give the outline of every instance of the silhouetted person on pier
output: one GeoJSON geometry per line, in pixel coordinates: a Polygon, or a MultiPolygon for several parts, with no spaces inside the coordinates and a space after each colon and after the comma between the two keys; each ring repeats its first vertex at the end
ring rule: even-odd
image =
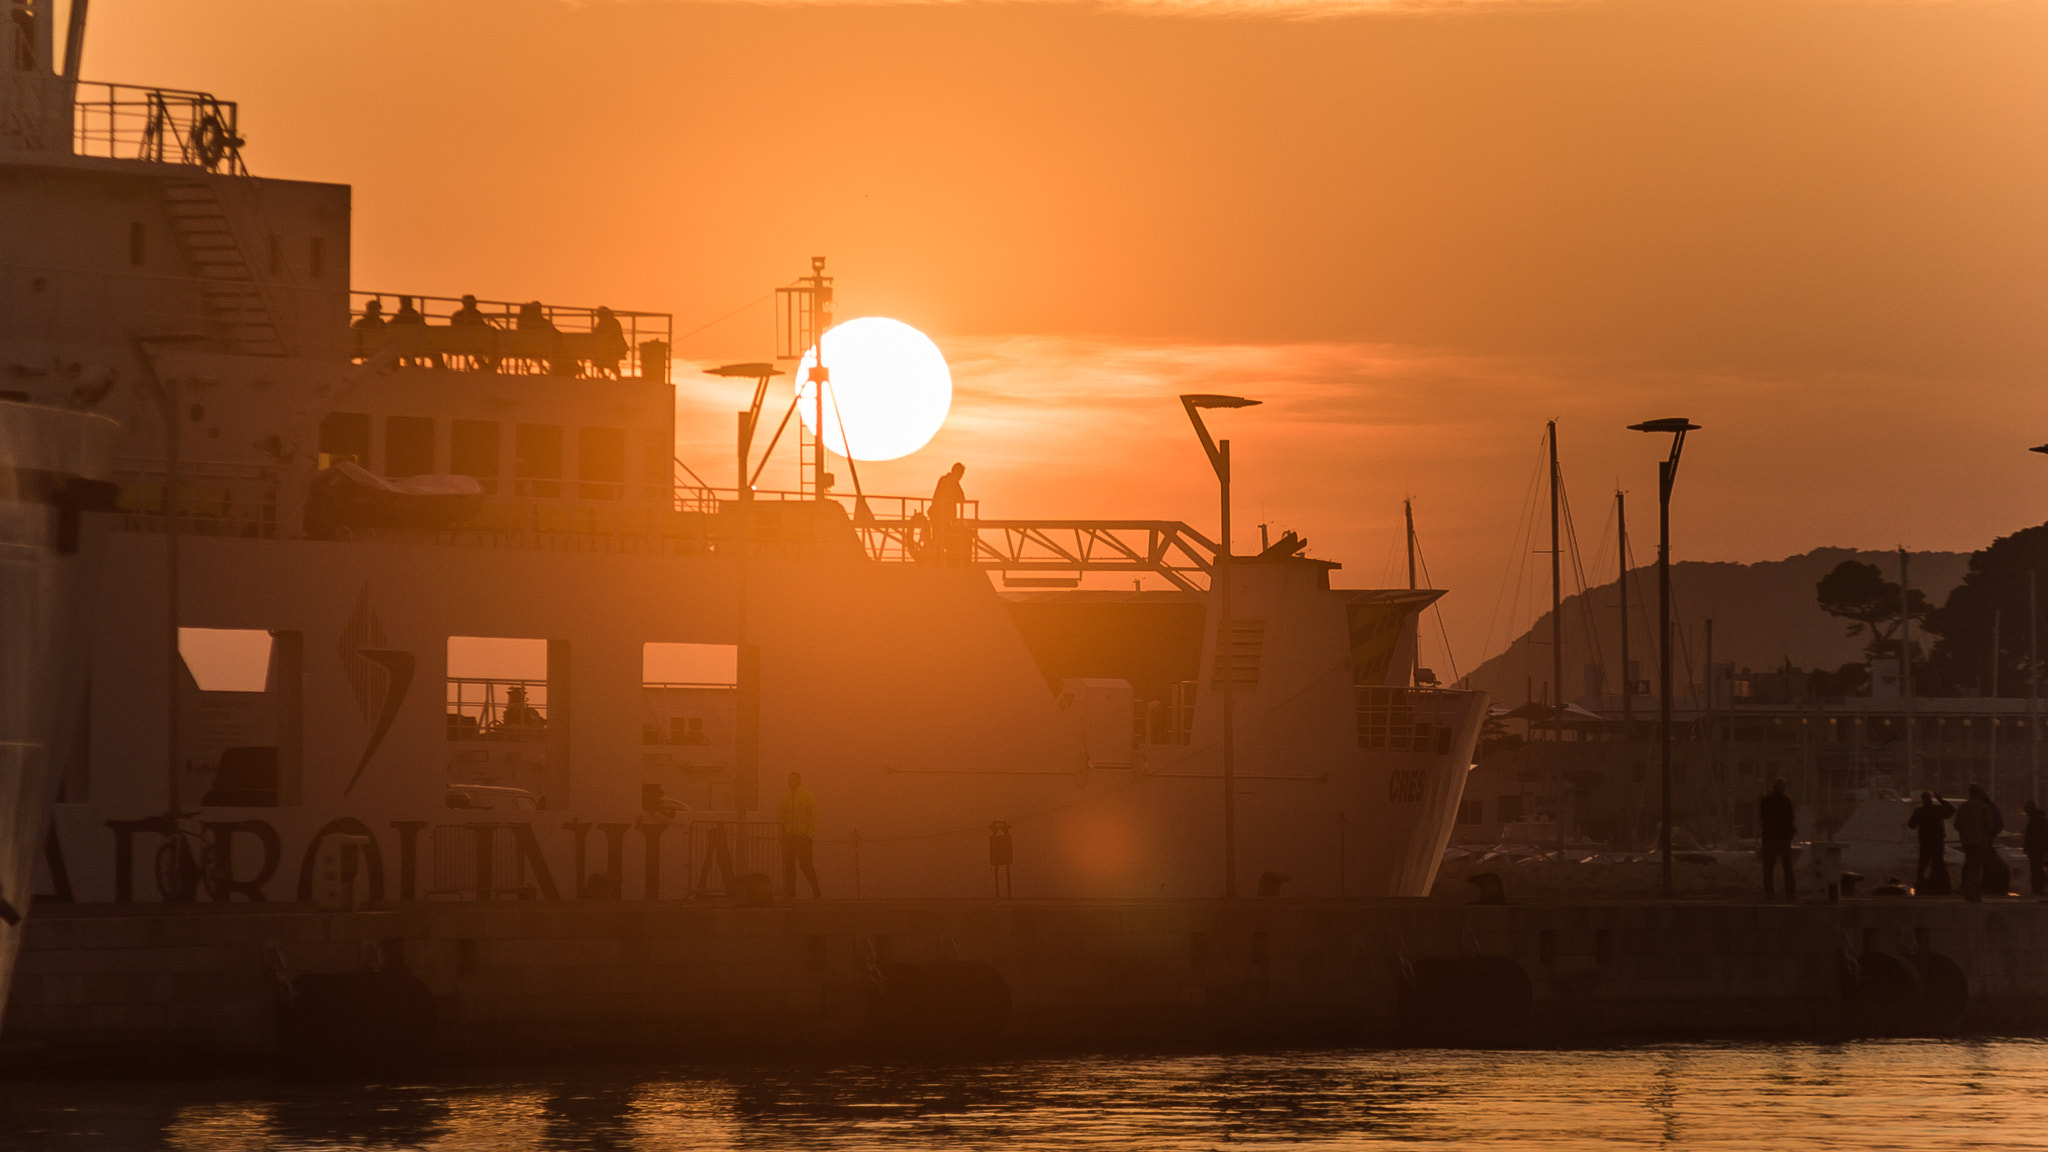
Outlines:
{"type": "Polygon", "coordinates": [[[2026,821],[2023,831],[2023,848],[2029,864],[2030,893],[2037,897],[2048,896],[2048,811],[2030,799],[2025,803],[2026,821]]]}
{"type": "Polygon", "coordinates": [[[965,464],[956,462],[948,472],[939,479],[931,501],[930,518],[935,551],[941,564],[954,559],[959,548],[959,533],[960,515],[965,498],[961,480],[965,470],[965,464]]]}
{"type": "Polygon", "coordinates": [[[1918,895],[1947,895],[1952,891],[1945,860],[1945,822],[1956,814],[1954,806],[1930,792],[1922,792],[1920,804],[1908,820],[1908,828],[1917,832],[1919,849],[1914,888],[1918,895]]]}
{"type": "Polygon", "coordinates": [[[489,322],[477,305],[477,298],[473,295],[466,295],[461,298],[461,307],[451,314],[450,323],[451,327],[489,327],[489,322]]]}
{"type": "Polygon", "coordinates": [[[1988,877],[1995,838],[2003,829],[2002,817],[1981,784],[1972,783],[1969,787],[1969,797],[1956,813],[1954,823],[1960,845],[1964,853],[1962,888],[1965,899],[1980,902],[1988,877]]]}
{"type": "Polygon", "coordinates": [[[813,853],[817,816],[817,804],[813,795],[803,788],[801,774],[793,772],[788,775],[788,790],[781,800],[779,811],[783,857],[783,872],[785,899],[794,899],[797,871],[801,871],[815,898],[822,896],[814,864],[813,853]]]}
{"type": "Polygon", "coordinates": [[[1786,791],[1786,781],[1779,779],[1774,781],[1770,792],[1759,800],[1760,851],[1759,857],[1763,870],[1763,885],[1767,897],[1774,895],[1773,864],[1781,865],[1787,895],[1792,896],[1796,893],[1791,844],[1796,831],[1794,806],[1786,791]]]}

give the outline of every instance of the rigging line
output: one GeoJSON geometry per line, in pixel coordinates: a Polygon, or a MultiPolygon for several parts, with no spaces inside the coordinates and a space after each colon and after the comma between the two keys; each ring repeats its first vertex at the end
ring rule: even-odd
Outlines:
{"type": "Polygon", "coordinates": [[[679,456],[672,457],[676,465],[682,468],[687,475],[696,482],[699,487],[709,490],[713,487],[706,482],[679,456]]]}
{"type": "MultiPolygon", "coordinates": [[[[1450,683],[1457,684],[1461,679],[1442,610],[1442,600],[1440,598],[1430,605],[1436,616],[1445,654],[1453,675],[1450,683]]],[[[1426,586],[1433,588],[1433,580],[1430,576],[1424,552],[1418,535],[1415,545],[1417,560],[1426,586]]]]}
{"type": "MultiPolygon", "coordinates": [[[[831,391],[832,385],[828,379],[821,386],[828,391],[836,424],[837,424],[845,453],[843,457],[846,461],[854,484],[857,503],[864,500],[856,462],[851,454],[851,444],[844,427],[842,411],[837,402],[836,391],[831,391]]],[[[818,443],[820,452],[825,451],[821,436],[818,443]]],[[[822,490],[819,494],[820,499],[825,498],[822,490]]]]}
{"type": "Polygon", "coordinates": [[[1569,500],[1568,487],[1562,483],[1562,469],[1560,469],[1560,488],[1562,499],[1565,535],[1578,588],[1580,623],[1586,634],[1590,662],[1597,665],[1602,661],[1597,618],[1593,611],[1592,598],[1586,577],[1586,570],[1569,500]]]}
{"type": "Polygon", "coordinates": [[[1509,557],[1503,569],[1502,580],[1481,646],[1482,658],[1489,652],[1496,629],[1501,627],[1501,615],[1504,601],[1509,615],[1504,631],[1510,638],[1506,639],[1503,654],[1513,651],[1513,624],[1519,613],[1521,589],[1528,562],[1528,545],[1533,542],[1534,518],[1539,501],[1541,480],[1546,470],[1546,442],[1539,437],[1535,461],[1518,515],[1516,533],[1509,539],[1509,557]]]}
{"type": "Polygon", "coordinates": [[[802,398],[800,393],[795,393],[789,407],[781,419],[773,436],[762,456],[760,463],[748,482],[750,489],[757,482],[772,457],[773,452],[802,398]]]}
{"type": "Polygon", "coordinates": [[[679,335],[673,338],[672,344],[697,334],[734,317],[773,298],[775,292],[771,291],[715,319],[679,335]]]}

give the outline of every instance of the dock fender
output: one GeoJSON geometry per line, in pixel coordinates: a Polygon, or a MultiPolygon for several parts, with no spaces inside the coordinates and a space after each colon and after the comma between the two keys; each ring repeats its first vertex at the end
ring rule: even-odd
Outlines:
{"type": "Polygon", "coordinates": [[[1412,1042],[1449,1042],[1468,1043],[1509,1039],[1528,1023],[1534,1004],[1533,984],[1526,970],[1512,957],[1496,955],[1418,957],[1401,966],[1400,1011],[1401,1033],[1412,1042]]]}
{"type": "Polygon", "coordinates": [[[1851,1010],[1865,1019],[1900,1016],[1917,1008],[1921,1003],[1923,988],[1919,972],[1909,960],[1881,951],[1866,951],[1857,956],[1844,953],[1844,1000],[1851,1010]]]}
{"type": "Polygon", "coordinates": [[[1912,954],[1909,960],[1920,981],[1924,1005],[1932,1021],[1940,1025],[1959,1025],[1970,1002],[1968,979],[1955,959],[1929,950],[1912,954]]]}
{"type": "Polygon", "coordinates": [[[288,978],[278,1011],[279,1044],[287,1056],[299,1064],[333,1067],[383,1067],[411,1065],[426,1057],[435,1017],[435,1000],[420,978],[403,970],[337,972],[307,972],[288,978]]]}
{"type": "Polygon", "coordinates": [[[887,963],[879,966],[879,979],[871,986],[868,1005],[868,1028],[877,1037],[909,1043],[969,1043],[1000,1038],[1008,1029],[1011,1011],[1011,995],[1006,978],[996,968],[982,961],[955,960],[918,963],[887,963]]]}

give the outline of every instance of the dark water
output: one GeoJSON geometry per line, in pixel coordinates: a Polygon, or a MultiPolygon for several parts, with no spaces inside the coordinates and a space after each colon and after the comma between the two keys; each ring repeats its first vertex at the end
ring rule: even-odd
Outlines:
{"type": "Polygon", "coordinates": [[[2048,1042],[2003,1041],[1692,1045],[1572,1052],[1323,1051],[1250,1055],[1068,1058],[946,1065],[851,1063],[714,1069],[690,1066],[584,1068],[361,1085],[321,1085],[266,1079],[0,1083],[0,1148],[23,1151],[164,1149],[240,1152],[275,1149],[596,1150],[773,1149],[1209,1150],[1241,1147],[1458,1149],[1813,1148],[1933,1150],[2048,1147],[2048,1042]]]}

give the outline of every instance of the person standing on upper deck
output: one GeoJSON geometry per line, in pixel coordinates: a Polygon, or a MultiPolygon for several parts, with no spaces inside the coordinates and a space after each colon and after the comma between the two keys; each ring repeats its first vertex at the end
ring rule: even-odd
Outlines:
{"type": "Polygon", "coordinates": [[[1763,884],[1767,899],[1774,894],[1772,870],[1774,863],[1781,866],[1787,897],[1796,894],[1791,845],[1796,830],[1794,806],[1786,792],[1786,780],[1778,779],[1773,782],[1771,792],[1759,800],[1760,861],[1763,869],[1763,884]]]}
{"type": "Polygon", "coordinates": [[[815,869],[813,856],[817,817],[817,803],[813,795],[803,788],[801,774],[793,772],[788,775],[788,790],[781,800],[779,810],[783,859],[784,899],[794,899],[797,872],[801,871],[815,898],[821,897],[821,890],[815,869]]]}
{"type": "Polygon", "coordinates": [[[1965,898],[1971,902],[1981,901],[1996,837],[2003,829],[2002,817],[1981,784],[1969,784],[1969,797],[1955,814],[1954,825],[1965,857],[1962,878],[1962,887],[1965,898]]]}
{"type": "Polygon", "coordinates": [[[935,551],[940,562],[945,563],[959,552],[958,526],[965,497],[961,480],[965,470],[965,464],[957,462],[938,481],[931,501],[930,520],[935,551]]]}
{"type": "Polygon", "coordinates": [[[1907,827],[1917,832],[1919,848],[1914,890],[1918,895],[1948,895],[1951,890],[1945,859],[1945,822],[1955,815],[1955,806],[1929,792],[1922,791],[1920,804],[1908,819],[1907,827]]]}

